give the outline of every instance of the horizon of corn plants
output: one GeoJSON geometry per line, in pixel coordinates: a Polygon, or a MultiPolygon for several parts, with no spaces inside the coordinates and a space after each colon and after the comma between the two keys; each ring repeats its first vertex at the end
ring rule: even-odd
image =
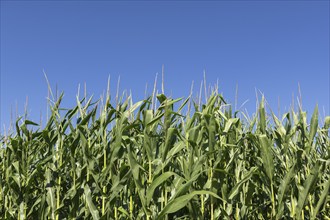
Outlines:
{"type": "Polygon", "coordinates": [[[61,109],[62,94],[50,103],[51,114],[44,128],[28,119],[17,118],[15,126],[16,132],[0,136],[0,219],[184,219],[330,219],[330,140],[329,135],[330,117],[326,116],[321,128],[317,105],[308,123],[306,113],[301,108],[296,112],[292,110],[280,116],[266,112],[266,100],[262,97],[256,113],[249,117],[242,112],[233,112],[231,107],[219,93],[216,86],[209,96],[205,95],[205,102],[201,102],[201,91],[198,99],[193,99],[191,94],[187,99],[174,99],[166,96],[162,90],[162,94],[157,94],[154,87],[153,96],[133,104],[132,96],[125,97],[116,97],[116,103],[112,105],[109,88],[105,100],[93,102],[93,98],[76,98],[77,105],[71,109],[61,109]]]}

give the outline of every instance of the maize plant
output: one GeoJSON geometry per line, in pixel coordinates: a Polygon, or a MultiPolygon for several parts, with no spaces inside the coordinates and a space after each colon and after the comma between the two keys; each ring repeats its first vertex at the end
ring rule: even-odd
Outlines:
{"type": "Polygon", "coordinates": [[[325,117],[321,125],[317,106],[309,121],[306,113],[301,108],[297,111],[292,110],[280,116],[266,110],[263,97],[256,112],[249,118],[242,112],[234,112],[222,96],[214,91],[207,99],[205,103],[198,102],[190,96],[186,99],[173,99],[161,94],[133,103],[131,96],[119,98],[116,104],[112,104],[109,94],[103,102],[77,97],[77,105],[71,109],[61,108],[62,95],[50,105],[51,113],[46,125],[42,126],[27,119],[17,118],[15,131],[0,137],[0,219],[95,219],[247,219],[330,219],[330,140],[329,136],[330,116],[325,117]]]}

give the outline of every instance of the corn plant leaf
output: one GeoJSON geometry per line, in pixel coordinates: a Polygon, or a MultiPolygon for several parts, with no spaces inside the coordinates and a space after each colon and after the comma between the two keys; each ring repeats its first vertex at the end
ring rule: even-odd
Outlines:
{"type": "Polygon", "coordinates": [[[326,129],[326,130],[330,128],[330,116],[327,116],[325,119],[324,125],[324,129],[326,129]]]}
{"type": "Polygon", "coordinates": [[[96,220],[100,219],[99,212],[93,202],[92,199],[91,191],[89,186],[87,185],[89,184],[85,184],[84,187],[84,192],[86,199],[87,204],[90,212],[94,220],[96,220]]]}
{"type": "Polygon", "coordinates": [[[163,102],[163,104],[158,108],[160,109],[164,108],[166,106],[170,106],[177,102],[181,101],[183,98],[179,98],[174,100],[168,99],[167,98],[168,101],[167,102],[163,102]]]}
{"type": "Polygon", "coordinates": [[[259,138],[261,155],[263,166],[267,175],[271,182],[273,181],[274,171],[274,166],[272,152],[272,146],[273,146],[271,142],[266,135],[259,135],[258,138],[259,138]]]}
{"type": "MultiPolygon", "coordinates": [[[[177,186],[176,192],[171,199],[173,199],[182,195],[189,191],[190,186],[191,186],[201,174],[201,172],[198,173],[198,174],[192,177],[187,181],[183,184],[178,187],[177,186]]],[[[177,178],[183,178],[181,177],[177,176],[179,177],[177,178]]]]}
{"type": "Polygon", "coordinates": [[[315,164],[315,165],[308,176],[304,183],[304,186],[299,189],[299,196],[297,205],[296,210],[296,216],[299,220],[300,219],[302,218],[301,214],[302,208],[303,210],[307,198],[313,188],[318,177],[318,175],[321,169],[322,165],[321,166],[319,162],[315,164]]]}
{"type": "Polygon", "coordinates": [[[150,126],[159,121],[164,115],[164,113],[161,113],[161,114],[155,117],[149,122],[148,122],[147,126],[150,126]]]}
{"type": "Polygon", "coordinates": [[[259,128],[262,134],[265,134],[266,128],[266,119],[265,106],[264,102],[265,102],[264,96],[262,96],[262,98],[261,102],[259,106],[259,128]]]}
{"type": "Polygon", "coordinates": [[[138,190],[139,197],[141,201],[143,209],[147,212],[146,209],[146,201],[145,197],[144,192],[145,191],[140,179],[140,168],[142,168],[138,163],[133,155],[132,151],[131,150],[129,146],[128,149],[128,159],[130,167],[133,177],[133,179],[138,190]]]}
{"type": "Polygon", "coordinates": [[[54,213],[56,209],[55,192],[52,182],[51,183],[52,179],[50,169],[48,169],[50,168],[46,169],[46,177],[47,183],[46,187],[47,191],[47,202],[51,210],[51,218],[54,219],[55,217],[55,213],[54,213]]]}
{"type": "Polygon", "coordinates": [[[38,126],[40,125],[34,122],[29,120],[25,120],[24,123],[27,125],[31,125],[38,126]]]}
{"type": "Polygon", "coordinates": [[[122,206],[118,208],[118,212],[119,211],[124,214],[125,217],[129,218],[129,214],[122,206]]]}
{"type": "Polygon", "coordinates": [[[328,195],[329,197],[330,187],[330,180],[326,180],[326,181],[323,185],[323,189],[320,197],[314,210],[314,211],[313,215],[311,219],[315,219],[317,218],[317,214],[319,214],[319,212],[321,209],[321,208],[325,202],[327,198],[328,195]]]}
{"type": "Polygon", "coordinates": [[[146,199],[147,205],[149,204],[152,199],[152,197],[156,188],[169,178],[174,175],[177,175],[173,172],[171,172],[169,171],[162,174],[153,180],[151,184],[147,190],[146,199]]]}
{"type": "Polygon", "coordinates": [[[281,219],[283,216],[284,207],[284,203],[283,200],[293,178],[296,172],[296,164],[294,163],[287,174],[284,177],[279,187],[278,201],[278,205],[277,210],[276,219],[281,219]]]}
{"type": "Polygon", "coordinates": [[[239,182],[235,184],[235,185],[229,194],[228,198],[230,199],[228,200],[231,200],[237,196],[241,189],[242,185],[250,179],[252,175],[256,172],[257,168],[255,167],[254,167],[250,169],[239,182]]]}
{"type": "Polygon", "coordinates": [[[190,200],[195,196],[198,195],[207,194],[219,199],[221,198],[216,194],[210,191],[202,190],[198,190],[200,191],[194,191],[186,195],[181,196],[176,198],[168,203],[164,208],[159,214],[158,218],[162,218],[165,215],[170,213],[174,213],[181,209],[185,207],[190,200]]]}
{"type": "Polygon", "coordinates": [[[177,129],[175,128],[169,128],[167,131],[167,136],[164,144],[164,148],[162,156],[162,161],[165,161],[166,157],[167,159],[167,154],[170,149],[170,148],[173,144],[173,138],[174,140],[176,136],[175,135],[177,131],[177,129]]]}
{"type": "Polygon", "coordinates": [[[310,125],[309,142],[310,146],[312,145],[313,141],[314,138],[317,131],[318,123],[318,107],[317,104],[314,110],[314,112],[311,119],[310,125]]]}
{"type": "Polygon", "coordinates": [[[231,129],[232,125],[238,122],[238,118],[230,118],[226,123],[225,127],[223,131],[224,132],[226,133],[231,129]]]}

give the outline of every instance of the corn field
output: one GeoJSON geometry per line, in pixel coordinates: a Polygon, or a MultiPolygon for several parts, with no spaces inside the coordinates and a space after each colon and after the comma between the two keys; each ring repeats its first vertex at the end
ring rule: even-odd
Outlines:
{"type": "Polygon", "coordinates": [[[44,126],[23,118],[17,118],[15,132],[1,136],[0,159],[0,219],[116,219],[309,219],[330,219],[330,140],[329,136],[330,116],[325,117],[321,126],[317,105],[309,121],[306,113],[301,109],[277,116],[267,108],[265,99],[260,100],[256,113],[249,117],[242,112],[233,112],[230,106],[220,94],[213,92],[204,103],[199,103],[190,96],[186,99],[173,99],[161,94],[133,103],[131,96],[119,98],[116,104],[112,104],[109,94],[104,100],[93,102],[92,98],[77,98],[76,108],[62,109],[61,104],[63,94],[50,105],[51,115],[44,126]]]}

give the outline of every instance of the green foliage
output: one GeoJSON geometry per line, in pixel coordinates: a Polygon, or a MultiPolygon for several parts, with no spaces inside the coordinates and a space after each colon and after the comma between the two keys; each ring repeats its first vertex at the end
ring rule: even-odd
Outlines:
{"type": "Polygon", "coordinates": [[[189,98],[176,106],[181,99],[172,100],[163,94],[156,96],[159,102],[158,107],[154,108],[150,98],[133,104],[130,96],[113,107],[108,96],[104,105],[100,107],[90,99],[77,100],[77,106],[69,110],[60,110],[61,96],[51,108],[52,113],[44,128],[31,121],[18,119],[16,125],[16,133],[7,136],[1,135],[0,160],[0,219],[181,219],[330,219],[330,160],[329,117],[326,117],[324,126],[320,127],[317,106],[308,125],[306,115],[303,111],[286,113],[281,121],[273,113],[270,118],[266,111],[263,97],[258,111],[250,121],[239,118],[237,112],[233,115],[231,109],[221,107],[228,106],[221,95],[213,93],[205,104],[199,106],[189,98]],[[195,111],[183,114],[186,105],[195,105],[195,111]]]}

